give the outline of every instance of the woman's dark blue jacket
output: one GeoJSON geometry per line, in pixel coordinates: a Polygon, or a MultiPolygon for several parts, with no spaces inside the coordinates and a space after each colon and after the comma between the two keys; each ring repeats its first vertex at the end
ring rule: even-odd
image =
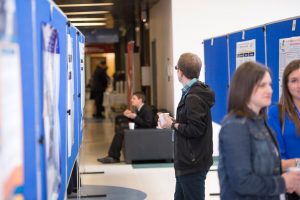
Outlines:
{"type": "Polygon", "coordinates": [[[285,193],[285,184],[283,179],[281,176],[281,160],[277,143],[273,133],[266,124],[263,118],[253,114],[251,118],[232,116],[227,117],[224,121],[219,136],[219,146],[220,158],[218,171],[221,191],[221,200],[280,200],[280,194],[285,193]]]}

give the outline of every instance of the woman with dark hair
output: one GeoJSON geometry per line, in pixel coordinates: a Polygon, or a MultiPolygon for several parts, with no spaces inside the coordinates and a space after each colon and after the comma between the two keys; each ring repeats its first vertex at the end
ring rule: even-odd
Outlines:
{"type": "Polygon", "coordinates": [[[272,90],[272,83],[270,73],[268,68],[257,63],[251,62],[244,62],[236,71],[231,81],[228,99],[228,113],[223,122],[219,137],[219,144],[220,156],[218,172],[219,176],[222,200],[264,200],[280,200],[284,198],[286,192],[294,192],[296,188],[300,185],[300,171],[295,171],[281,174],[281,159],[277,143],[272,131],[268,126],[265,120],[266,116],[266,108],[271,104],[272,90]]]}
{"type": "MultiPolygon", "coordinates": [[[[280,150],[282,159],[282,166],[284,171],[291,167],[300,167],[300,60],[294,60],[288,64],[283,73],[282,82],[282,92],[279,104],[271,106],[269,110],[269,117],[268,122],[271,127],[275,131],[279,145],[280,150]]],[[[295,193],[289,196],[289,200],[299,200],[300,191],[300,187],[299,185],[298,195],[295,193]]]]}

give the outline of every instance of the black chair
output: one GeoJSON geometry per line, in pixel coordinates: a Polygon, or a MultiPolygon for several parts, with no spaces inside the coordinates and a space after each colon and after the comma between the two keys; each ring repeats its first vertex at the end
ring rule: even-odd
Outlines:
{"type": "Polygon", "coordinates": [[[124,154],[125,162],[128,164],[132,163],[132,161],[161,160],[166,160],[170,161],[174,159],[174,152],[173,133],[173,129],[136,129],[134,130],[125,130],[124,141],[124,154]]]}

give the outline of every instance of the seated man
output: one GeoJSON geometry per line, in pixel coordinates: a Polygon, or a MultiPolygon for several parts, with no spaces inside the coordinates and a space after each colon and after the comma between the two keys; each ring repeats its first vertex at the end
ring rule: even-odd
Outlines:
{"type": "MultiPolygon", "coordinates": [[[[153,109],[148,105],[144,103],[145,101],[145,95],[141,92],[135,92],[131,98],[131,104],[136,110],[136,112],[132,112],[132,111],[128,109],[124,111],[123,115],[127,118],[129,123],[130,121],[135,123],[135,128],[154,128],[156,127],[156,123],[154,117],[153,109]]],[[[120,152],[123,144],[124,136],[124,129],[128,128],[128,123],[126,123],[126,126],[120,126],[116,121],[116,126],[114,138],[113,139],[107,156],[103,158],[97,159],[99,162],[106,163],[115,163],[120,162],[120,152]]]]}

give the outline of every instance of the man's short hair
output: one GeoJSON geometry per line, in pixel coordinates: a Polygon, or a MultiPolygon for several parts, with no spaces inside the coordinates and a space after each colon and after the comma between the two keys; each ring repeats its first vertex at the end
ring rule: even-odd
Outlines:
{"type": "Polygon", "coordinates": [[[106,65],[106,61],[103,61],[103,60],[99,63],[102,65],[106,65]]]}
{"type": "Polygon", "coordinates": [[[142,99],[143,104],[145,101],[145,94],[143,92],[139,91],[135,92],[132,94],[136,96],[140,99],[142,99]]]}
{"type": "Polygon", "coordinates": [[[201,59],[195,54],[191,53],[185,53],[181,55],[178,61],[177,66],[183,73],[185,77],[186,77],[189,79],[197,78],[198,79],[199,77],[202,65],[201,59]]]}

